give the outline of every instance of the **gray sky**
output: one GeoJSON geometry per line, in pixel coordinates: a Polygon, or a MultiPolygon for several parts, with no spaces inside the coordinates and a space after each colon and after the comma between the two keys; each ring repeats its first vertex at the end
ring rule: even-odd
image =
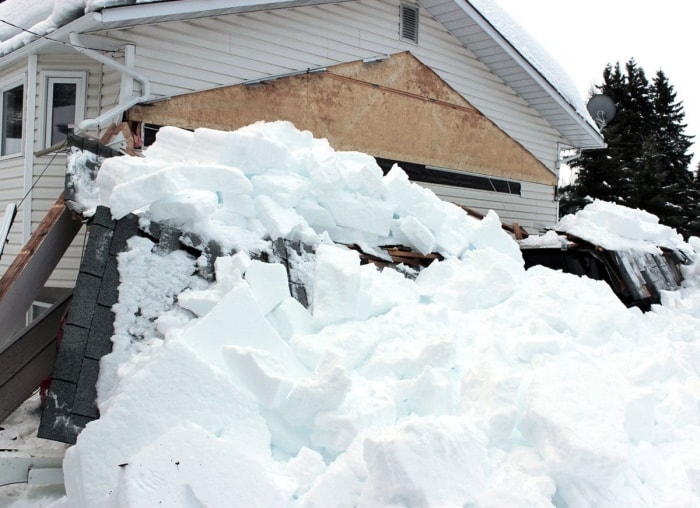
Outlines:
{"type": "Polygon", "coordinates": [[[583,1],[549,0],[494,0],[525,28],[566,70],[585,99],[592,84],[601,82],[604,65],[619,61],[623,64],[633,57],[651,80],[658,69],[662,69],[675,89],[678,100],[683,102],[687,125],[686,134],[696,136],[690,151],[696,154],[691,165],[694,170],[700,160],[700,65],[696,56],[700,42],[700,3],[686,0],[587,0],[583,1]]]}

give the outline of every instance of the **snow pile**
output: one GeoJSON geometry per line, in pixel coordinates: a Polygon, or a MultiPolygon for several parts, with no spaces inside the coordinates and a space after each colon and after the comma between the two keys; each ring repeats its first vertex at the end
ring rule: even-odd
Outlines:
{"type": "Polygon", "coordinates": [[[689,251],[688,245],[683,241],[683,237],[674,229],[660,224],[657,217],[645,211],[638,209],[632,209],[612,203],[599,200],[594,200],[577,213],[564,216],[555,227],[556,231],[572,235],[609,250],[644,250],[652,252],[657,252],[659,247],[689,251]]]}
{"type": "Polygon", "coordinates": [[[0,422],[0,506],[16,508],[44,508],[48,506],[58,498],[65,496],[65,490],[62,485],[42,486],[35,486],[29,490],[23,483],[12,483],[22,478],[21,469],[12,461],[17,457],[41,457],[34,462],[35,467],[60,467],[60,459],[63,455],[68,445],[62,443],[41,439],[36,437],[40,415],[42,410],[40,397],[38,389],[32,396],[4,420],[0,422]]]}
{"type": "Polygon", "coordinates": [[[647,314],[623,306],[604,283],[536,267],[525,271],[513,241],[503,235],[493,214],[480,224],[407,181],[399,167],[383,178],[365,155],[339,152],[284,123],[257,124],[233,133],[164,129],[145,158],[111,158],[100,173],[100,195],[121,215],[139,206],[144,225],[153,215],[227,243],[239,252],[216,260],[216,282],[209,284],[195,274],[199,261],[182,252],[158,254],[148,238],[132,238],[129,251],[120,256],[120,298],[115,310],[114,352],[102,360],[99,390],[100,419],[88,425],[64,459],[67,496],[53,508],[105,506],[471,506],[492,507],[555,506],[698,506],[700,488],[700,294],[694,284],[700,268],[689,266],[690,285],[647,314]],[[352,239],[370,248],[397,237],[442,251],[447,259],[432,264],[411,280],[393,270],[360,264],[358,254],[328,239],[352,239]],[[277,236],[313,241],[316,253],[290,260],[291,271],[313,283],[311,308],[307,310],[290,296],[283,267],[251,259],[250,254],[277,236]]]}
{"type": "Polygon", "coordinates": [[[458,257],[473,248],[493,246],[521,260],[517,247],[501,229],[495,213],[483,221],[470,218],[457,206],[440,200],[429,190],[412,184],[403,170],[395,166],[385,177],[373,157],[359,152],[336,152],[325,139],[315,139],[309,131],[300,132],[289,122],[259,123],[231,132],[224,132],[203,128],[191,132],[173,127],[162,128],[155,144],[146,150],[143,158],[113,158],[106,160],[97,178],[99,202],[110,207],[115,219],[139,210],[155,221],[167,223],[219,242],[227,249],[250,251],[260,249],[262,238],[298,240],[310,245],[318,245],[326,234],[337,243],[354,244],[380,255],[374,248],[379,245],[403,244],[423,253],[437,252],[458,257]]]}

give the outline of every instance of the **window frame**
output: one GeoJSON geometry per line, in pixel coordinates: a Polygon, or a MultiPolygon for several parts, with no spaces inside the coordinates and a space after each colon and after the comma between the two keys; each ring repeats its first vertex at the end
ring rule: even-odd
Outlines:
{"type": "Polygon", "coordinates": [[[40,142],[42,148],[49,148],[51,145],[51,140],[53,129],[53,87],[57,84],[76,84],[76,99],[74,125],[85,119],[87,96],[86,97],[87,87],[86,88],[88,71],[75,71],[41,71],[41,92],[43,99],[41,102],[42,107],[41,116],[43,128],[41,130],[41,138],[40,142]]]}
{"type": "Polygon", "coordinates": [[[27,87],[26,80],[24,75],[19,75],[0,82],[0,129],[3,129],[0,133],[0,160],[23,156],[24,150],[26,120],[27,114],[26,107],[27,87]],[[6,154],[2,152],[2,137],[4,137],[5,126],[3,122],[4,112],[4,94],[9,91],[20,86],[22,87],[22,130],[19,150],[6,154]]]}

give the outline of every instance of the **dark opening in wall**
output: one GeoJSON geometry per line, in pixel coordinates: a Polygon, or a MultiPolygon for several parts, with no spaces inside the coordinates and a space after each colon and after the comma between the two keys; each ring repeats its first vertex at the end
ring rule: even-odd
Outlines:
{"type": "Polygon", "coordinates": [[[386,174],[394,164],[398,164],[407,174],[411,181],[447,185],[455,187],[475,189],[492,192],[520,195],[521,191],[521,185],[519,182],[465,173],[458,171],[434,168],[429,167],[425,165],[380,158],[375,158],[378,164],[386,174]]]}

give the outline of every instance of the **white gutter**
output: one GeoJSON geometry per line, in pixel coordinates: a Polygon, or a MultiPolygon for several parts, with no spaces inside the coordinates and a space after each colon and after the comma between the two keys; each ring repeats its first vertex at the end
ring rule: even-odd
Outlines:
{"type": "Polygon", "coordinates": [[[179,1],[161,2],[157,1],[137,3],[132,2],[128,5],[118,5],[102,9],[95,12],[95,19],[99,21],[103,28],[109,28],[135,22],[139,24],[168,20],[190,19],[194,17],[204,17],[218,15],[307,6],[342,2],[350,0],[177,0],[179,1]]]}
{"type": "Polygon", "coordinates": [[[102,54],[86,47],[81,42],[76,32],[70,32],[69,39],[71,44],[75,50],[88,56],[99,62],[114,68],[123,74],[130,76],[141,84],[141,95],[119,103],[118,105],[93,119],[84,119],[78,126],[78,130],[83,131],[93,129],[99,129],[108,121],[119,115],[135,105],[150,99],[150,82],[145,75],[102,54]]]}

